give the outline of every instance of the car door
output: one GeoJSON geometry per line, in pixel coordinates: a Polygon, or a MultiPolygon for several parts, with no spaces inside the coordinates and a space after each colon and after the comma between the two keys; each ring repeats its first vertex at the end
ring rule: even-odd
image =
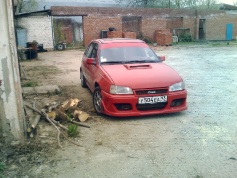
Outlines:
{"type": "Polygon", "coordinates": [[[85,77],[88,83],[87,83],[89,88],[93,91],[94,89],[94,84],[97,66],[98,54],[97,56],[98,48],[98,44],[96,43],[91,43],[91,44],[88,49],[88,52],[86,54],[87,58],[91,58],[95,59],[95,64],[87,64],[85,60],[86,71],[84,72],[86,72],[85,77]]]}
{"type": "Polygon", "coordinates": [[[89,65],[87,64],[87,60],[89,57],[93,48],[94,44],[93,41],[92,44],[91,42],[84,53],[82,63],[82,68],[83,74],[88,84],[89,80],[89,65]]]}

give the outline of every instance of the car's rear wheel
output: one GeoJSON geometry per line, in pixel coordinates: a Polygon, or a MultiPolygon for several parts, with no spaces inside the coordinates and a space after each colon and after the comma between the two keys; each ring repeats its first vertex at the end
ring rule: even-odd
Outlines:
{"type": "Polygon", "coordinates": [[[102,100],[101,89],[98,87],[96,87],[94,92],[93,95],[93,102],[94,108],[97,114],[99,114],[99,115],[103,113],[102,100]]]}
{"type": "Polygon", "coordinates": [[[84,88],[88,87],[87,86],[85,78],[82,71],[81,70],[80,76],[81,82],[81,86],[84,88]]]}

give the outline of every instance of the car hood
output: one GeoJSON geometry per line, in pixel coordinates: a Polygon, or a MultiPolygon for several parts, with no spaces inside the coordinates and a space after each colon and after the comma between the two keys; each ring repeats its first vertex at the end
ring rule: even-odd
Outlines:
{"type": "Polygon", "coordinates": [[[114,65],[102,65],[102,67],[105,71],[110,77],[113,81],[115,85],[122,86],[127,86],[133,89],[144,88],[150,88],[167,87],[182,80],[181,78],[175,70],[163,63],[147,63],[145,64],[136,64],[114,65]]]}

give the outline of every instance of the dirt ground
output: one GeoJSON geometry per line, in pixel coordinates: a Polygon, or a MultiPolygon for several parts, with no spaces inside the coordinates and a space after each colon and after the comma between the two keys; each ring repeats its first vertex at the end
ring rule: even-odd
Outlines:
{"type": "Polygon", "coordinates": [[[190,46],[182,45],[154,48],[158,55],[166,55],[165,63],[173,67],[184,79],[188,93],[188,110],[180,113],[142,117],[122,118],[115,118],[107,116],[97,116],[92,106],[92,95],[88,89],[80,88],[79,68],[83,52],[79,50],[68,50],[60,52],[56,51],[51,52],[39,53],[39,59],[21,62],[29,78],[39,85],[57,84],[63,92],[58,95],[36,96],[28,96],[23,98],[29,102],[37,101],[37,106],[42,107],[43,103],[56,101],[62,102],[70,98],[77,98],[83,100],[83,110],[87,111],[92,117],[85,122],[92,128],[79,127],[79,136],[72,139],[81,145],[81,147],[72,144],[66,140],[62,139],[63,150],[57,146],[55,129],[48,123],[43,120],[40,121],[38,131],[38,139],[44,147],[40,149],[33,147],[39,154],[35,161],[25,158],[11,163],[6,172],[6,177],[53,177],[57,178],[72,177],[98,178],[110,177],[139,178],[168,177],[189,178],[214,177],[212,178],[236,177],[237,159],[237,89],[237,45],[215,45],[208,44],[204,45],[194,45],[190,46]]]}

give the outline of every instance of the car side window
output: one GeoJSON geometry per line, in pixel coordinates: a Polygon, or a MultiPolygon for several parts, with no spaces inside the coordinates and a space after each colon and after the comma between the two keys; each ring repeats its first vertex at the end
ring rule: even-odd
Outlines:
{"type": "Polygon", "coordinates": [[[94,43],[91,43],[88,47],[86,51],[85,50],[85,55],[89,58],[92,52],[94,45],[94,43]]]}
{"type": "Polygon", "coordinates": [[[95,43],[91,52],[90,56],[88,57],[92,58],[96,58],[97,56],[98,46],[99,45],[95,43]]]}

